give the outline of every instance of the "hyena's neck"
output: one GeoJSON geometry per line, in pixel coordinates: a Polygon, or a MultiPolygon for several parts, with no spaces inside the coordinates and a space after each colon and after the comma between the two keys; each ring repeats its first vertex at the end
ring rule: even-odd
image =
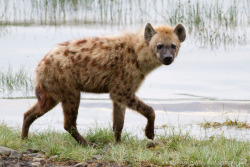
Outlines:
{"type": "Polygon", "coordinates": [[[161,65],[161,64],[157,59],[153,52],[152,48],[149,45],[142,36],[138,40],[138,42],[134,45],[136,54],[137,54],[137,59],[141,72],[145,75],[149,74],[149,73],[161,65]]]}

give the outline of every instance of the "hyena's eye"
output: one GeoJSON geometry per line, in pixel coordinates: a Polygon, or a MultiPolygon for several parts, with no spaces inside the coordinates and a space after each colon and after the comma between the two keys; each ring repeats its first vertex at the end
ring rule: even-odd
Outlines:
{"type": "Polygon", "coordinates": [[[171,48],[174,49],[176,49],[176,45],[175,44],[171,44],[171,48]]]}
{"type": "Polygon", "coordinates": [[[160,50],[164,47],[163,44],[158,44],[157,46],[157,50],[160,50]]]}

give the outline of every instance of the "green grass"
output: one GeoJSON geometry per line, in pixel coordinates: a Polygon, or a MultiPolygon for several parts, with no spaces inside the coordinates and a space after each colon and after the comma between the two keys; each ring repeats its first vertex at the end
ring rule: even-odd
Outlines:
{"type": "Polygon", "coordinates": [[[68,160],[83,161],[92,160],[93,155],[101,154],[103,158],[99,162],[115,162],[119,164],[137,166],[143,165],[156,166],[168,165],[183,166],[187,165],[192,166],[238,166],[236,165],[246,166],[250,166],[250,141],[239,141],[235,139],[227,139],[222,136],[214,136],[207,139],[199,140],[191,137],[187,134],[177,133],[173,133],[171,129],[166,130],[166,135],[157,135],[155,141],[159,144],[152,148],[147,148],[148,140],[144,139],[140,139],[125,132],[122,134],[123,138],[120,144],[115,143],[111,128],[92,128],[83,134],[88,140],[95,143],[97,147],[83,147],[77,144],[75,140],[67,133],[61,133],[54,131],[40,132],[30,133],[30,140],[20,141],[20,130],[15,128],[8,127],[2,123],[0,126],[0,145],[15,149],[21,151],[32,147],[45,152],[47,158],[53,155],[58,155],[57,161],[64,161],[68,160]]]}
{"type": "Polygon", "coordinates": [[[0,92],[7,93],[11,93],[14,91],[22,91],[25,93],[26,93],[33,90],[33,82],[31,74],[24,66],[21,66],[17,71],[13,71],[12,67],[10,65],[6,71],[4,71],[0,70],[0,92]]]}

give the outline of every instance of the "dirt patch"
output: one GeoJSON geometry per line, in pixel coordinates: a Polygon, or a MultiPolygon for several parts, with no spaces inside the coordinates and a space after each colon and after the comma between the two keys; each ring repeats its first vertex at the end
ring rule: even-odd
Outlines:
{"type": "Polygon", "coordinates": [[[26,156],[22,156],[24,157],[17,159],[19,158],[11,158],[7,156],[1,156],[0,159],[0,167],[15,167],[19,166],[24,167],[41,166],[52,167],[59,167],[74,166],[78,163],[73,161],[59,162],[53,162],[46,160],[46,159],[37,163],[37,166],[35,163],[37,162],[34,162],[32,157],[26,156]]]}
{"type": "Polygon", "coordinates": [[[34,161],[34,157],[24,156],[21,158],[11,158],[7,156],[0,156],[0,167],[104,167],[108,166],[111,167],[120,167],[131,166],[129,165],[119,165],[115,163],[101,162],[89,161],[80,163],[72,160],[61,162],[50,161],[47,159],[42,160],[38,162],[34,161]]]}

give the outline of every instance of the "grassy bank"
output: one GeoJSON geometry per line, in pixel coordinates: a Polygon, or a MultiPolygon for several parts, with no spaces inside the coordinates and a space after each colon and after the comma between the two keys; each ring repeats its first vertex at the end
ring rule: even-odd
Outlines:
{"type": "Polygon", "coordinates": [[[45,152],[46,157],[58,155],[57,161],[65,161],[70,159],[81,162],[92,160],[92,156],[99,154],[103,156],[100,162],[115,162],[119,164],[137,166],[143,165],[156,166],[166,166],[170,165],[183,166],[187,165],[204,166],[250,166],[250,141],[238,141],[234,139],[227,139],[222,136],[216,136],[201,140],[196,139],[191,137],[187,134],[181,134],[171,133],[171,130],[164,135],[157,135],[155,140],[158,144],[153,147],[148,148],[148,140],[144,139],[140,139],[125,132],[123,134],[122,143],[118,144],[115,143],[111,128],[106,129],[100,128],[96,128],[90,129],[83,134],[88,140],[95,143],[97,147],[83,147],[79,145],[66,133],[61,133],[54,131],[49,131],[41,133],[37,132],[30,135],[30,140],[22,141],[20,139],[20,129],[10,128],[3,124],[0,124],[0,145],[21,151],[30,148],[35,148],[45,152]]]}

